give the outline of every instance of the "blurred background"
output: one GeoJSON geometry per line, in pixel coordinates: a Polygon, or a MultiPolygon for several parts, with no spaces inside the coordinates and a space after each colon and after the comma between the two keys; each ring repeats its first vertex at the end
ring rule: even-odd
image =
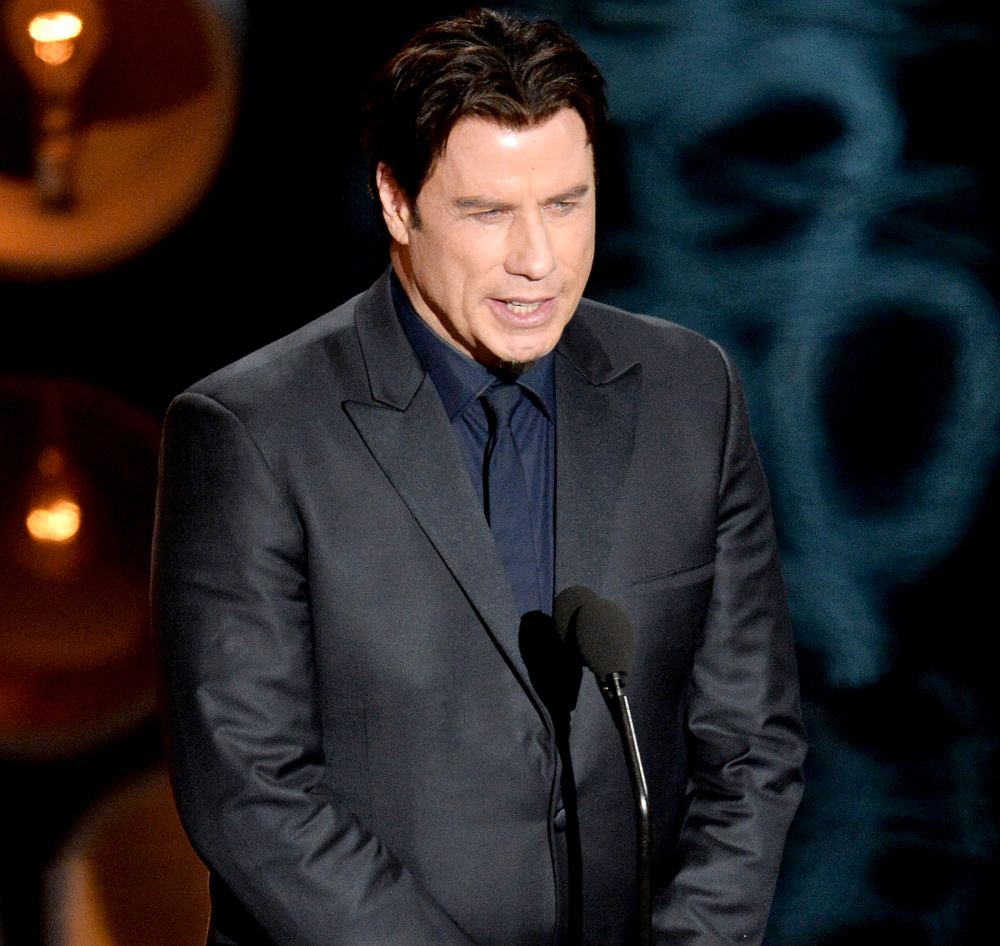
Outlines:
{"type": "MultiPolygon", "coordinates": [[[[556,18],[578,38],[608,78],[614,129],[601,157],[599,248],[589,296],[684,323],[722,342],[742,367],[756,436],[772,486],[797,635],[811,750],[805,800],[790,839],[767,942],[773,946],[962,946],[990,941],[987,913],[1000,891],[1000,725],[991,647],[1000,450],[1000,322],[997,311],[997,152],[989,118],[997,61],[997,5],[981,0],[673,0],[621,2],[504,3],[504,8],[556,18]]],[[[203,375],[318,316],[369,284],[386,266],[385,237],[368,196],[358,146],[358,100],[372,72],[421,24],[464,4],[285,5],[255,0],[0,0],[0,944],[10,946],[195,946],[205,927],[205,875],[183,840],[165,778],[148,653],[146,597],[159,424],[171,397],[203,375]]]]}

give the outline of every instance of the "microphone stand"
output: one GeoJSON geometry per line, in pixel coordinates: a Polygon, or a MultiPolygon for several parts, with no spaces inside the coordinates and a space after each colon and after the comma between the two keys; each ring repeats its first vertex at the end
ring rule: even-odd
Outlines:
{"type": "Polygon", "coordinates": [[[637,849],[638,914],[640,946],[652,946],[652,831],[648,790],[629,704],[625,689],[625,673],[616,671],[609,674],[601,685],[601,689],[607,701],[618,709],[615,715],[628,766],[635,805],[637,849]]]}

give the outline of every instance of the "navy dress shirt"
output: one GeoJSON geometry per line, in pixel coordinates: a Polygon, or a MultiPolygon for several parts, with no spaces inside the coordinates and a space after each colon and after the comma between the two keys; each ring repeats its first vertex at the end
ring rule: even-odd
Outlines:
{"type": "MultiPolygon", "coordinates": [[[[541,602],[518,601],[522,613],[537,609],[551,613],[554,590],[554,513],[556,404],[554,370],[554,355],[550,352],[521,374],[516,381],[526,394],[511,417],[511,430],[521,459],[534,533],[525,539],[534,543],[541,602]]],[[[483,458],[489,435],[489,424],[480,398],[498,379],[489,369],[444,341],[417,314],[394,272],[391,281],[394,304],[405,332],[417,356],[436,388],[450,421],[482,509],[483,501],[483,458]]]]}

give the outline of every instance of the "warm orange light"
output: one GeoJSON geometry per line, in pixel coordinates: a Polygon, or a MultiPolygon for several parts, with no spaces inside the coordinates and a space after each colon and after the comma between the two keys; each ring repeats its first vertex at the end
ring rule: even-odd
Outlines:
{"type": "Polygon", "coordinates": [[[62,10],[36,15],[29,24],[28,31],[31,38],[39,42],[63,41],[73,39],[80,35],[83,23],[79,16],[62,10]]]}
{"type": "Polygon", "coordinates": [[[64,11],[53,11],[35,16],[28,25],[28,33],[34,41],[35,55],[44,62],[51,65],[61,65],[71,58],[75,49],[74,40],[81,35],[83,24],[81,18],[72,13],[64,11]]]}
{"type": "Polygon", "coordinates": [[[77,504],[68,500],[60,500],[53,503],[47,508],[35,508],[29,514],[26,520],[26,527],[33,538],[38,541],[62,543],[70,540],[78,533],[81,522],[81,510],[77,504]]]}

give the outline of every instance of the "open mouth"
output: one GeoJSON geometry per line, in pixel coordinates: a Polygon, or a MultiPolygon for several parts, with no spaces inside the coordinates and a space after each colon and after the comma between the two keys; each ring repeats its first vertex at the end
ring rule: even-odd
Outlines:
{"type": "Polygon", "coordinates": [[[529,301],[511,300],[504,300],[504,303],[511,312],[518,315],[526,315],[535,312],[546,300],[529,301]]]}

